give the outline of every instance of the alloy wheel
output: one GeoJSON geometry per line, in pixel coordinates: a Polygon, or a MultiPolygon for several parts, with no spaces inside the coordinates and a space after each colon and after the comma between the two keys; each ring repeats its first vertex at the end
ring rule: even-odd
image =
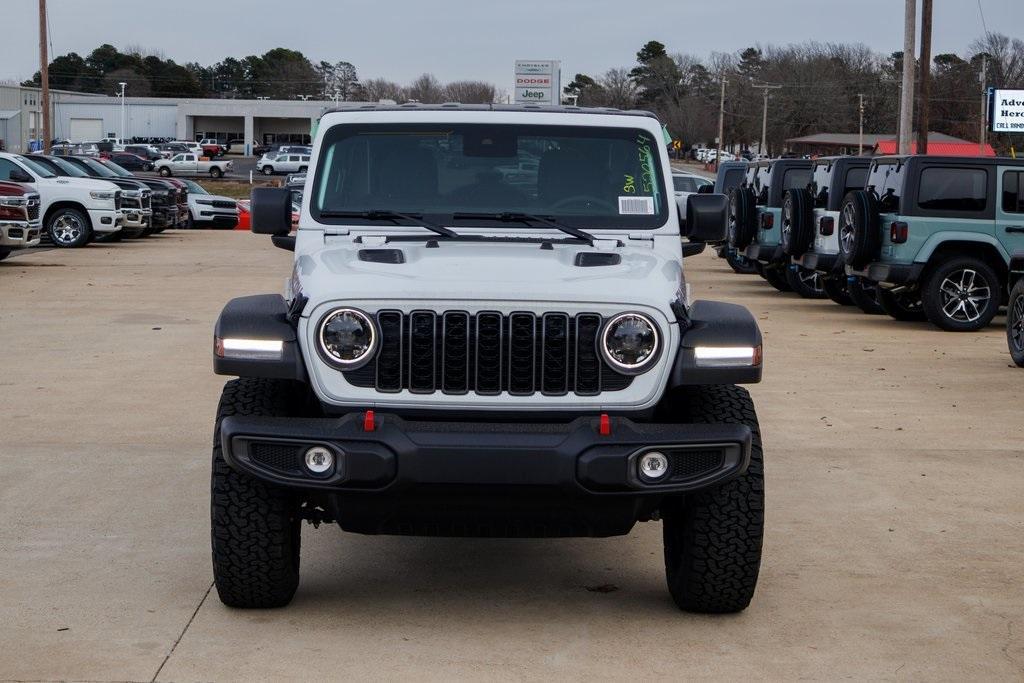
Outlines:
{"type": "Polygon", "coordinates": [[[842,247],[842,251],[846,254],[850,254],[853,252],[854,240],[854,227],[855,219],[853,206],[848,204],[843,207],[841,221],[839,237],[842,247]]]}
{"type": "Polygon", "coordinates": [[[941,303],[944,314],[951,319],[960,322],[974,322],[980,319],[991,298],[991,289],[985,280],[974,269],[964,268],[952,272],[944,278],[940,286],[941,303]]]}
{"type": "Polygon", "coordinates": [[[80,221],[77,217],[71,214],[63,214],[56,219],[51,227],[51,238],[61,244],[71,244],[78,240],[84,231],[80,221]]]}
{"type": "Polygon", "coordinates": [[[823,279],[821,275],[818,271],[800,268],[797,272],[800,282],[817,293],[824,293],[824,288],[823,279]]]}
{"type": "Polygon", "coordinates": [[[1019,353],[1024,352],[1024,296],[1018,296],[1010,308],[1009,314],[1010,318],[1009,322],[1010,338],[1013,350],[1019,353]]]}

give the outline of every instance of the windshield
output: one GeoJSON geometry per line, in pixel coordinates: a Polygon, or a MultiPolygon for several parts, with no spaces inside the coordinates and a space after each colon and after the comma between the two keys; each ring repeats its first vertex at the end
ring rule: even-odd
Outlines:
{"type": "Polygon", "coordinates": [[[458,219],[481,225],[493,223],[479,214],[528,213],[552,218],[564,224],[584,228],[657,228],[668,219],[659,153],[660,142],[645,131],[635,129],[568,126],[496,124],[358,125],[333,126],[325,135],[312,188],[311,212],[315,220],[327,223],[352,222],[352,216],[331,216],[336,213],[383,210],[421,214],[445,222],[457,219],[454,214],[476,213],[475,217],[458,219]]]}
{"type": "Polygon", "coordinates": [[[74,164],[58,157],[51,157],[46,160],[55,167],[61,170],[60,172],[72,177],[87,177],[87,174],[80,168],[74,164]]]}
{"type": "Polygon", "coordinates": [[[101,163],[92,158],[79,158],[78,161],[82,164],[89,168],[92,174],[102,177],[117,177],[117,175],[107,168],[101,163]]]}
{"type": "Polygon", "coordinates": [[[190,193],[195,194],[209,194],[204,188],[194,181],[188,180],[182,180],[187,187],[190,193]]]}
{"type": "Polygon", "coordinates": [[[691,176],[687,176],[673,175],[672,179],[673,181],[674,190],[678,192],[696,192],[702,186],[712,184],[711,181],[691,176]]]}
{"type": "Polygon", "coordinates": [[[115,175],[123,177],[134,177],[133,174],[117,164],[109,160],[104,160],[99,162],[115,174],[115,175]]]}
{"type": "Polygon", "coordinates": [[[56,174],[44,165],[29,157],[20,155],[19,160],[37,175],[44,178],[51,178],[56,177],[56,174]]]}

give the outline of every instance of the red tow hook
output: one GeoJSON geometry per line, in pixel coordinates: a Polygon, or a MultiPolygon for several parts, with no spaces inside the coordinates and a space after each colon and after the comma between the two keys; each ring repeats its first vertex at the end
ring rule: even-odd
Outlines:
{"type": "Polygon", "coordinates": [[[365,432],[372,432],[376,430],[374,410],[367,410],[364,415],[363,428],[365,432]]]}
{"type": "Polygon", "coordinates": [[[609,415],[605,413],[601,413],[599,421],[599,427],[598,431],[601,436],[611,436],[611,427],[609,415]]]}

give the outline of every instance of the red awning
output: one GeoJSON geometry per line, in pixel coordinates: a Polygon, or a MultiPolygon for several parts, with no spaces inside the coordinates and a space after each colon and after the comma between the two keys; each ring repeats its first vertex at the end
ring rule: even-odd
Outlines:
{"type": "MultiPolygon", "coordinates": [[[[986,143],[979,154],[979,144],[967,142],[950,142],[928,141],[928,154],[942,156],[981,156],[992,157],[997,156],[992,146],[986,143]]],[[[897,140],[880,140],[876,146],[876,154],[897,154],[897,140]]],[[[917,154],[917,144],[915,140],[911,144],[911,154],[917,154]]]]}

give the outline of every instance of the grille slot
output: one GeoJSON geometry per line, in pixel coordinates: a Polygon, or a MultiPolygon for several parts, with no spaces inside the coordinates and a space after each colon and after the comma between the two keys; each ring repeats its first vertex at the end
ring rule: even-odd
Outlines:
{"type": "Polygon", "coordinates": [[[668,454],[671,460],[671,480],[676,481],[690,479],[718,470],[722,465],[724,458],[723,452],[718,450],[670,450],[668,454]]]}
{"type": "Polygon", "coordinates": [[[253,442],[250,447],[250,455],[253,461],[266,467],[284,472],[295,472],[300,471],[299,450],[298,446],[291,444],[259,442],[253,442]]]}
{"type": "Polygon", "coordinates": [[[28,220],[33,221],[38,219],[40,214],[40,200],[38,195],[30,195],[28,199],[27,210],[27,214],[28,220]]]}
{"type": "Polygon", "coordinates": [[[603,361],[597,349],[598,337],[604,319],[597,313],[585,313],[572,316],[563,312],[550,312],[539,316],[529,312],[516,312],[509,315],[488,311],[472,314],[465,311],[414,311],[407,314],[397,310],[382,310],[375,315],[381,339],[378,354],[369,364],[355,370],[342,371],[350,384],[383,392],[431,393],[497,395],[503,392],[518,396],[526,396],[538,393],[555,396],[571,393],[585,397],[623,389],[630,385],[632,377],[618,374],[603,361]]]}

